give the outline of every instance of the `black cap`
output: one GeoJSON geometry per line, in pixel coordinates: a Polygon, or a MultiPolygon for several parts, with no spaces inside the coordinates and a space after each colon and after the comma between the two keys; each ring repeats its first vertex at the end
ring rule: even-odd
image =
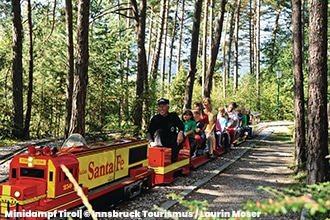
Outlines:
{"type": "Polygon", "coordinates": [[[158,105],[162,104],[169,105],[169,100],[164,98],[160,98],[158,101],[158,105]]]}

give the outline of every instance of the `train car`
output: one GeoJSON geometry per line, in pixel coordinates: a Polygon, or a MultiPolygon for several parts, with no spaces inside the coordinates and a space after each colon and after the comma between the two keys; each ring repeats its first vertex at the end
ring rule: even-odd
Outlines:
{"type": "MultiPolygon", "coordinates": [[[[197,168],[215,158],[225,153],[230,150],[230,147],[226,149],[224,145],[224,139],[218,142],[217,139],[220,136],[214,135],[215,141],[214,139],[213,152],[213,156],[214,157],[210,158],[208,151],[204,151],[200,154],[195,157],[191,157],[189,142],[187,137],[183,145],[183,149],[180,150],[177,162],[171,163],[171,148],[149,147],[149,165],[155,172],[155,179],[154,181],[156,185],[169,184],[173,182],[178,175],[190,173],[192,170],[197,168]],[[222,143],[218,146],[217,143],[222,143]]],[[[235,132],[234,137],[235,139],[230,141],[229,146],[238,145],[242,143],[246,140],[246,134],[243,132],[243,136],[236,139],[235,132]]]]}
{"type": "Polygon", "coordinates": [[[218,157],[218,156],[223,154],[226,152],[224,146],[217,146],[217,142],[216,140],[217,136],[215,136],[215,138],[214,143],[212,147],[213,147],[213,158],[210,158],[208,151],[202,153],[202,154],[191,159],[191,167],[194,169],[208,162],[212,159],[218,157]]]}
{"type": "MultiPolygon", "coordinates": [[[[188,139],[186,137],[183,147],[184,148],[179,151],[179,155],[177,161],[173,163],[171,161],[171,149],[169,148],[149,147],[149,165],[155,172],[155,184],[159,185],[164,184],[169,184],[173,182],[178,175],[190,173],[192,170],[208,162],[213,159],[209,157],[208,151],[203,152],[202,154],[192,158],[191,157],[190,147],[188,139]]],[[[213,152],[214,158],[226,152],[224,146],[216,146],[216,141],[214,141],[213,152]]]]}
{"type": "Polygon", "coordinates": [[[127,139],[109,143],[96,143],[88,146],[81,135],[73,134],[67,140],[58,152],[52,151],[49,147],[39,148],[28,146],[28,153],[15,156],[10,163],[10,174],[8,182],[0,183],[0,211],[2,215],[23,212],[28,210],[34,212],[51,212],[55,210],[67,210],[75,207],[81,205],[81,200],[74,189],[73,185],[68,179],[60,167],[63,164],[68,168],[87,196],[89,200],[94,207],[101,207],[102,200],[106,199],[106,205],[114,204],[124,199],[129,199],[139,194],[143,188],[151,188],[154,184],[154,171],[148,167],[148,141],[139,139],[127,139]]]}
{"type": "Polygon", "coordinates": [[[190,165],[190,147],[188,139],[186,138],[182,148],[179,152],[178,157],[176,162],[171,163],[171,148],[155,147],[149,147],[149,165],[155,172],[155,176],[154,183],[158,185],[165,184],[169,184],[173,182],[177,176],[183,174],[187,174],[191,172],[190,165]]]}

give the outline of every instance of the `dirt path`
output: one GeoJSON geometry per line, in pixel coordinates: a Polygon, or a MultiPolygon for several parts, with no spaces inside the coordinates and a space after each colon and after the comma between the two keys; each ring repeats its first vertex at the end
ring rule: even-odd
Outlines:
{"type": "MultiPolygon", "coordinates": [[[[273,140],[277,137],[273,134],[265,137],[266,139],[256,143],[256,146],[252,148],[240,159],[223,172],[216,176],[210,181],[186,197],[187,200],[198,200],[200,201],[207,200],[209,204],[209,212],[217,212],[219,217],[233,217],[233,211],[236,215],[242,208],[241,204],[245,203],[249,200],[258,201],[271,197],[267,192],[256,189],[260,186],[267,186],[278,189],[282,189],[287,187],[292,183],[293,179],[291,175],[292,171],[288,167],[292,164],[293,158],[293,142],[279,142],[273,140]]],[[[292,213],[281,217],[267,216],[255,212],[256,219],[299,219],[299,214],[292,213]]],[[[175,211],[182,211],[183,208],[177,205],[170,210],[175,211]]],[[[279,127],[281,128],[271,128],[279,131],[287,128],[279,127]]]]}

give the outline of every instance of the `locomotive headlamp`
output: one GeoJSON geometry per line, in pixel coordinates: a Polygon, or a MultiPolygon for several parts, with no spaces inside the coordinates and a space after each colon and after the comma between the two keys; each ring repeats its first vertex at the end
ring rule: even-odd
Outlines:
{"type": "Polygon", "coordinates": [[[14,196],[17,198],[21,196],[19,195],[21,195],[19,191],[15,191],[14,196]]]}
{"type": "Polygon", "coordinates": [[[33,167],[33,159],[35,158],[31,157],[28,157],[27,161],[28,159],[28,167],[33,167]]]}

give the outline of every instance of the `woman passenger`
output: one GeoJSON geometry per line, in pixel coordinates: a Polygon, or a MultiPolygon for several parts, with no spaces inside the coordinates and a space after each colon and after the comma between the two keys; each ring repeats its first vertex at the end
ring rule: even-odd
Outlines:
{"type": "Polygon", "coordinates": [[[210,98],[206,97],[207,98],[203,98],[203,102],[202,103],[204,108],[204,112],[207,116],[208,114],[209,123],[206,128],[205,130],[206,138],[206,142],[208,146],[209,150],[209,157],[212,158],[214,157],[213,153],[214,145],[214,133],[217,111],[213,109],[211,103],[210,98]]]}
{"type": "Polygon", "coordinates": [[[195,102],[194,105],[194,110],[198,110],[200,113],[199,117],[199,121],[204,125],[202,130],[204,133],[207,126],[209,123],[208,115],[204,113],[203,106],[202,102],[195,102]]]}

